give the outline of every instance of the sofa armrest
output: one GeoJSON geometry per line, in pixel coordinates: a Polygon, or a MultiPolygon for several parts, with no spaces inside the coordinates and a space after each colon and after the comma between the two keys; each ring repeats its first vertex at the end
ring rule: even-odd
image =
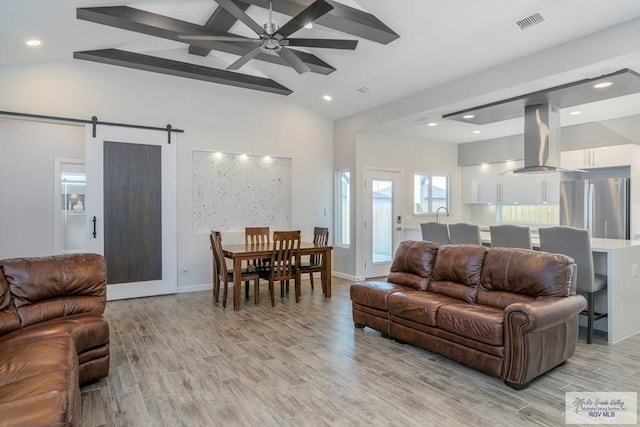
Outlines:
{"type": "Polygon", "coordinates": [[[517,324],[521,333],[524,334],[536,331],[543,330],[564,322],[584,310],[586,306],[586,299],[580,295],[573,295],[568,297],[541,297],[531,302],[511,304],[505,308],[505,328],[508,324],[514,326],[517,324]]]}
{"type": "Polygon", "coordinates": [[[502,375],[503,379],[511,386],[522,386],[538,376],[569,359],[576,350],[578,331],[578,314],[587,306],[584,297],[576,295],[565,297],[540,297],[531,302],[523,303],[515,303],[505,308],[504,319],[504,361],[502,375]]]}

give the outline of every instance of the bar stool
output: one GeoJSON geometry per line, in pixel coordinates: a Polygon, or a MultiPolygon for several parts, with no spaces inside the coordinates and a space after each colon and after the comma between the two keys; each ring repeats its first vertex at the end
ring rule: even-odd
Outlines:
{"type": "Polygon", "coordinates": [[[528,226],[522,226],[505,224],[501,225],[490,226],[491,246],[494,247],[506,247],[517,248],[532,249],[532,243],[530,229],[528,226]]]}
{"type": "Polygon", "coordinates": [[[481,245],[481,239],[479,227],[480,226],[466,223],[458,223],[456,224],[449,224],[448,226],[451,244],[474,244],[481,245]]]}
{"type": "Polygon", "coordinates": [[[587,344],[592,344],[594,325],[595,321],[607,317],[607,313],[595,313],[595,294],[606,291],[607,285],[606,276],[594,273],[593,257],[590,237],[587,230],[561,226],[559,227],[539,228],[540,246],[541,251],[564,254],[573,258],[577,266],[577,283],[576,290],[578,294],[586,295],[587,301],[587,309],[579,314],[587,315],[587,335],[586,340],[587,344]]]}
{"type": "Polygon", "coordinates": [[[434,222],[429,222],[425,223],[421,223],[422,240],[442,244],[446,244],[450,243],[449,238],[449,231],[447,225],[434,222]]]}

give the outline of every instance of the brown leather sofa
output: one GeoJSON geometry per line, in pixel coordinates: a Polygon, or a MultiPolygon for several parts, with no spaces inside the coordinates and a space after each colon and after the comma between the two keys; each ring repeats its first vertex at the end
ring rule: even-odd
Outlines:
{"type": "Polygon", "coordinates": [[[63,426],[80,425],[80,385],[108,376],[109,366],[109,328],[102,316],[106,302],[105,262],[102,256],[95,254],[76,254],[59,256],[0,260],[0,426],[50,425],[63,426]]]}
{"type": "Polygon", "coordinates": [[[586,306],[585,298],[575,294],[576,266],[571,257],[524,249],[502,248],[488,248],[478,245],[443,245],[422,241],[404,241],[397,250],[387,282],[365,282],[352,285],[350,291],[354,324],[360,328],[367,326],[380,331],[384,336],[421,347],[503,379],[506,384],[516,389],[526,388],[531,380],[569,359],[575,352],[578,332],[578,315],[586,306]]]}

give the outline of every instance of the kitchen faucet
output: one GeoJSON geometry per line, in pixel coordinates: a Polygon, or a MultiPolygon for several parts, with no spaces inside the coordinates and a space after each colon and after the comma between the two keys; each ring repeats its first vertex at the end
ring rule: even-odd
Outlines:
{"type": "Polygon", "coordinates": [[[449,217],[449,212],[447,208],[443,206],[442,206],[438,208],[436,212],[436,223],[439,223],[439,213],[441,209],[444,209],[445,212],[447,217],[449,217]]]}

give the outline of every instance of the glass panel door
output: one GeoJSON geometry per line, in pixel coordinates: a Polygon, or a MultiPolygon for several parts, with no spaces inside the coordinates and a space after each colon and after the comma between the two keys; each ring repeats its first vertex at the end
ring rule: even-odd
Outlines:
{"type": "Polygon", "coordinates": [[[384,180],[374,179],[371,181],[372,193],[372,220],[370,225],[372,234],[372,259],[373,263],[388,262],[392,260],[393,253],[393,241],[392,237],[393,231],[393,223],[392,219],[393,211],[393,180],[384,180]]]}
{"type": "Polygon", "coordinates": [[[374,170],[365,170],[365,254],[365,278],[380,277],[388,275],[395,251],[403,236],[401,173],[397,172],[374,170]]]}

